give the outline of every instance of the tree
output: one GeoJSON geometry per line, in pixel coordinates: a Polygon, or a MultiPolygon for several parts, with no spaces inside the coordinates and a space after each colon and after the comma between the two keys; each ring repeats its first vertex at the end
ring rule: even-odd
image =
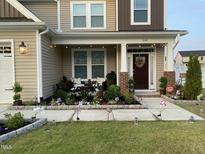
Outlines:
{"type": "Polygon", "coordinates": [[[184,89],[184,95],[186,99],[195,100],[200,93],[201,93],[202,89],[202,77],[201,68],[198,58],[198,56],[190,56],[189,59],[188,65],[188,69],[186,73],[186,81],[184,89]]]}

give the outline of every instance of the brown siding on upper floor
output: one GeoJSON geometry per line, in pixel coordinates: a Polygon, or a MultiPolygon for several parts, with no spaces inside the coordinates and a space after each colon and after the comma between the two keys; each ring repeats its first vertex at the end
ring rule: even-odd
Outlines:
{"type": "Polygon", "coordinates": [[[119,0],[119,31],[143,31],[147,30],[151,31],[162,30],[164,29],[164,0],[151,0],[151,25],[131,25],[131,0],[119,0]]]}
{"type": "MultiPolygon", "coordinates": [[[[10,18],[15,17],[15,18],[18,17],[24,17],[22,14],[13,7],[7,2],[5,1],[7,0],[0,0],[0,18],[10,18]]],[[[1,19],[0,20],[1,22],[1,19]]]]}

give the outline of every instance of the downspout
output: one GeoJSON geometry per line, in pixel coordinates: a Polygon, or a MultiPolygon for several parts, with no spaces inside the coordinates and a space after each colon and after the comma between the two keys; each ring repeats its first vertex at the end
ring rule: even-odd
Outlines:
{"type": "Polygon", "coordinates": [[[38,47],[37,56],[37,60],[38,68],[37,66],[38,70],[37,72],[38,74],[38,101],[40,104],[41,100],[42,96],[43,98],[43,83],[42,68],[42,35],[43,35],[49,32],[49,28],[47,28],[47,29],[38,34],[38,41],[37,39],[38,43],[38,47]]]}
{"type": "Polygon", "coordinates": [[[58,26],[57,30],[58,32],[62,32],[61,27],[61,13],[60,4],[60,0],[55,0],[57,3],[57,18],[58,26]]]}
{"type": "Polygon", "coordinates": [[[119,31],[118,25],[119,23],[118,24],[119,21],[118,16],[118,12],[119,8],[117,7],[119,7],[119,3],[118,0],[116,0],[116,31],[119,31]]]}

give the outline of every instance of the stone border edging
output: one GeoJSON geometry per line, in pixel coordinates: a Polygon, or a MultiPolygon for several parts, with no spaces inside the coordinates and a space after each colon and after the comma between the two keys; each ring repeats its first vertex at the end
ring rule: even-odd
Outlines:
{"type": "Polygon", "coordinates": [[[193,100],[175,100],[165,95],[161,95],[162,98],[165,99],[171,103],[175,103],[174,104],[178,103],[182,103],[193,104],[198,104],[196,103],[200,104],[204,104],[203,103],[205,104],[205,100],[201,101],[193,100]]]}
{"type": "MultiPolygon", "coordinates": [[[[145,109],[147,108],[143,105],[84,105],[80,106],[80,109],[83,110],[95,110],[111,108],[112,109],[145,109]]],[[[9,106],[8,109],[11,110],[33,110],[34,108],[41,107],[45,109],[43,110],[74,110],[78,108],[78,106],[76,105],[65,105],[63,106],[9,106]]]]}
{"type": "Polygon", "coordinates": [[[19,135],[24,134],[34,129],[38,128],[47,123],[47,119],[45,118],[41,119],[40,119],[36,121],[35,122],[30,124],[18,129],[13,131],[6,134],[1,135],[0,138],[0,143],[4,142],[5,141],[10,139],[11,138],[15,137],[19,135]]]}

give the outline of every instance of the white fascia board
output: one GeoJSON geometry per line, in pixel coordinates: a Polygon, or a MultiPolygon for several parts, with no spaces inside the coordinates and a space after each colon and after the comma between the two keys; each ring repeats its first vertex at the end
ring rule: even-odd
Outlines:
{"type": "Polygon", "coordinates": [[[26,17],[26,18],[31,19],[36,22],[43,22],[38,18],[26,8],[19,2],[16,0],[6,0],[7,2],[15,8],[22,14],[26,17]]]}
{"type": "Polygon", "coordinates": [[[11,29],[15,30],[19,30],[23,29],[21,30],[30,29],[45,29],[46,26],[44,22],[0,22],[0,30],[11,30],[11,29]]]}
{"type": "Polygon", "coordinates": [[[57,31],[56,36],[58,37],[62,37],[79,38],[85,37],[100,38],[108,37],[113,38],[117,38],[121,37],[128,38],[134,38],[138,37],[139,38],[145,38],[162,37],[169,37],[176,38],[177,35],[182,36],[187,34],[189,34],[185,31],[178,32],[180,31],[172,32],[168,32],[164,31],[160,32],[161,31],[157,32],[76,32],[62,33],[58,33],[57,31]]]}

